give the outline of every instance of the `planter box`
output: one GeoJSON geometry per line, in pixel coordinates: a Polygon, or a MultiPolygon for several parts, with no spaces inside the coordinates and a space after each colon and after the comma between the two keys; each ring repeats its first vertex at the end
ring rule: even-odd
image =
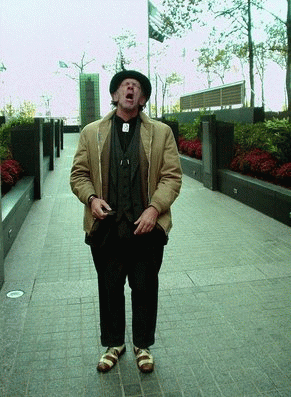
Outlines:
{"type": "Polygon", "coordinates": [[[55,119],[55,155],[56,157],[60,157],[61,151],[63,148],[63,120],[61,119],[55,119]]]}
{"type": "Polygon", "coordinates": [[[25,126],[16,126],[11,131],[11,147],[13,158],[20,163],[24,171],[24,176],[33,176],[35,185],[34,194],[34,199],[40,199],[42,195],[43,181],[43,172],[44,168],[43,163],[43,119],[35,119],[34,124],[25,126]]]}
{"type": "Polygon", "coordinates": [[[182,168],[184,174],[191,177],[196,180],[200,182],[202,182],[202,160],[195,159],[184,155],[180,155],[180,160],[182,168]]]}
{"type": "Polygon", "coordinates": [[[82,128],[78,125],[64,125],[63,127],[64,133],[79,133],[81,129],[82,128]]]}
{"type": "Polygon", "coordinates": [[[50,158],[51,157],[47,156],[43,158],[43,180],[44,182],[47,177],[49,173],[50,169],[50,158]]]}
{"type": "MultiPolygon", "coordinates": [[[[217,187],[218,191],[231,197],[291,227],[291,190],[266,182],[225,169],[219,169],[217,177],[217,187]]],[[[182,155],[180,155],[180,159],[182,167],[183,173],[202,183],[203,181],[203,165],[202,161],[182,155]]]]}
{"type": "Polygon", "coordinates": [[[251,177],[245,176],[235,172],[227,170],[218,170],[218,190],[223,193],[279,221],[291,227],[291,190],[263,181],[251,177]]]}
{"type": "Polygon", "coordinates": [[[34,197],[34,177],[23,177],[7,194],[1,199],[2,213],[3,244],[4,257],[6,256],[14,241],[22,225],[24,220],[28,213],[32,205],[34,197]]]}
{"type": "Polygon", "coordinates": [[[44,157],[48,156],[49,158],[49,170],[54,170],[55,154],[55,121],[52,119],[43,124],[43,153],[44,157]]]}
{"type": "MultiPolygon", "coordinates": [[[[3,234],[2,219],[2,215],[0,218],[0,290],[4,282],[4,260],[3,241],[3,234]]],[[[0,176],[0,214],[2,214],[2,209],[1,192],[1,174],[0,176]]]]}

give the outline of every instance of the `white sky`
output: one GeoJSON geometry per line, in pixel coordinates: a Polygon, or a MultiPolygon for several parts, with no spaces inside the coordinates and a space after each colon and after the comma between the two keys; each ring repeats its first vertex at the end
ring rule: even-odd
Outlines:
{"type": "MultiPolygon", "coordinates": [[[[38,111],[43,111],[42,95],[50,96],[53,115],[70,116],[78,112],[78,84],[64,75],[67,73],[74,74],[74,69],[60,69],[58,65],[59,59],[71,66],[71,62],[80,62],[82,54],[86,51],[86,60],[96,59],[86,69],[86,73],[99,73],[101,84],[101,112],[103,116],[110,108],[110,97],[108,93],[108,87],[111,76],[109,72],[103,70],[101,65],[113,62],[117,53],[117,49],[111,37],[121,34],[123,30],[129,30],[136,34],[137,42],[140,42],[139,49],[141,61],[132,64],[129,68],[136,68],[147,74],[147,0],[5,0],[1,0],[0,9],[0,64],[3,62],[7,70],[0,73],[0,107],[11,101],[16,107],[26,99],[38,105],[38,111]]],[[[206,88],[206,79],[197,75],[194,64],[190,60],[183,64],[181,56],[182,48],[185,47],[190,58],[204,38],[193,32],[189,37],[178,40],[170,40],[169,58],[152,60],[158,62],[161,74],[169,74],[173,71],[186,76],[184,87],[180,87],[181,94],[206,88]]],[[[284,100],[284,74],[277,67],[270,74],[268,81],[268,89],[271,93],[268,106],[281,108],[284,100]]],[[[281,16],[285,19],[286,0],[268,0],[270,9],[273,7],[276,13],[282,10],[281,16]]],[[[243,79],[233,74],[226,83],[243,79]]],[[[153,47],[161,49],[164,45],[151,41],[153,47]]],[[[159,4],[163,0],[155,0],[154,4],[159,4]]]]}

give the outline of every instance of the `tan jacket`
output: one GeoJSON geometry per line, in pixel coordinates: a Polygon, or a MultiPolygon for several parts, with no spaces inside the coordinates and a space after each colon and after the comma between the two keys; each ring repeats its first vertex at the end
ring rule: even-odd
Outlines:
{"type": "MultiPolygon", "coordinates": [[[[163,123],[151,119],[144,113],[140,111],[140,116],[142,121],[140,131],[141,141],[149,164],[148,175],[148,205],[154,206],[158,210],[159,214],[157,222],[164,230],[167,235],[172,225],[170,207],[178,195],[181,187],[182,177],[182,173],[175,139],[170,127],[163,123]]],[[[71,172],[70,182],[73,193],[85,204],[84,217],[84,230],[88,233],[91,229],[93,222],[93,218],[88,203],[88,198],[94,194],[101,198],[106,199],[103,192],[108,191],[108,173],[111,124],[111,119],[115,111],[115,109],[102,119],[89,124],[81,132],[78,148],[75,155],[71,172]],[[101,157],[103,165],[101,167],[101,157]]]]}

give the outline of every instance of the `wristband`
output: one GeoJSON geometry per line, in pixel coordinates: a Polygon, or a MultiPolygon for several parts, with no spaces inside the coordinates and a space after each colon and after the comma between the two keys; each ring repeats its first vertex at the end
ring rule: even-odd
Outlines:
{"type": "Polygon", "coordinates": [[[95,195],[91,195],[90,197],[89,195],[88,202],[89,206],[91,206],[91,204],[95,197],[96,198],[98,197],[95,195]]]}

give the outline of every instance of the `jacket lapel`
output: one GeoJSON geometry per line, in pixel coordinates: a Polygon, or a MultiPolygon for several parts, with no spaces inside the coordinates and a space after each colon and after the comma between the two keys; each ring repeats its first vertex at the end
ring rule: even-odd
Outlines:
{"type": "Polygon", "coordinates": [[[142,143],[148,162],[150,163],[151,149],[153,132],[152,125],[149,118],[148,117],[145,113],[141,112],[140,116],[142,120],[140,132],[141,139],[142,143]]]}
{"type": "Polygon", "coordinates": [[[97,132],[97,137],[96,135],[99,151],[101,154],[104,148],[104,145],[107,139],[109,139],[109,145],[110,143],[110,137],[112,121],[112,117],[115,112],[116,111],[112,111],[102,120],[99,126],[99,128],[97,132]]]}

